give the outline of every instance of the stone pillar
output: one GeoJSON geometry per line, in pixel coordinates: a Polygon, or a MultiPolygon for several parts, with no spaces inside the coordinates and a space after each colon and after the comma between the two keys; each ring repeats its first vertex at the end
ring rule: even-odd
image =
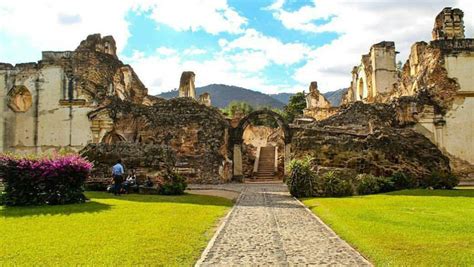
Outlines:
{"type": "Polygon", "coordinates": [[[288,173],[288,167],[291,160],[291,143],[286,143],[284,149],[284,174],[287,175],[288,173]]]}
{"type": "Polygon", "coordinates": [[[243,179],[242,162],[242,155],[241,144],[234,144],[233,151],[233,176],[234,180],[240,181],[243,179]]]}
{"type": "Polygon", "coordinates": [[[189,97],[195,99],[196,99],[195,86],[195,76],[194,72],[190,71],[186,71],[182,73],[180,80],[179,92],[179,97],[189,97]]]}
{"type": "Polygon", "coordinates": [[[444,144],[444,127],[446,124],[446,122],[442,115],[435,115],[434,120],[435,130],[435,134],[436,146],[437,144],[438,148],[443,149],[445,145],[444,144]]]}

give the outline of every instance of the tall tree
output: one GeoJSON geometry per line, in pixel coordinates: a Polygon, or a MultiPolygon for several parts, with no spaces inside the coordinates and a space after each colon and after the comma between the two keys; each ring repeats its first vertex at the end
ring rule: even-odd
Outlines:
{"type": "Polygon", "coordinates": [[[303,92],[299,92],[294,95],[290,97],[289,103],[285,106],[284,110],[285,116],[288,121],[288,122],[292,122],[295,118],[296,116],[304,114],[303,113],[303,111],[306,107],[306,101],[305,96],[303,92]]]}

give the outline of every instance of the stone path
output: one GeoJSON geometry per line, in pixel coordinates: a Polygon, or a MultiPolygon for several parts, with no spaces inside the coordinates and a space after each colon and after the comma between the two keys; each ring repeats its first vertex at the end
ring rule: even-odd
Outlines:
{"type": "Polygon", "coordinates": [[[228,266],[243,265],[292,266],[296,265],[371,266],[361,255],[342,240],[330,229],[300,203],[291,197],[284,184],[269,184],[267,185],[250,185],[240,186],[229,185],[234,189],[238,188],[242,190],[235,206],[215,235],[204,252],[197,266],[228,266]]]}

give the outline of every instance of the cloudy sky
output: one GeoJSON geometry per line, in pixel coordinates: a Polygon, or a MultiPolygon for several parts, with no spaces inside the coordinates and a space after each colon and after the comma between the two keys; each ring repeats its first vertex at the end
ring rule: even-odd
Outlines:
{"type": "Polygon", "coordinates": [[[113,35],[117,43],[119,56],[125,63],[131,64],[152,94],[177,88],[181,71],[190,70],[195,71],[197,87],[213,83],[221,83],[240,86],[268,93],[300,91],[307,88],[310,81],[316,80],[323,92],[349,86],[352,66],[357,65],[361,54],[367,53],[371,45],[384,40],[395,41],[399,60],[406,61],[411,43],[422,40],[429,41],[435,16],[446,6],[458,7],[464,11],[467,37],[474,37],[474,0],[390,0],[350,1],[328,0],[105,0],[0,0],[0,62],[19,63],[39,60],[43,50],[73,50],[89,34],[113,35]]]}

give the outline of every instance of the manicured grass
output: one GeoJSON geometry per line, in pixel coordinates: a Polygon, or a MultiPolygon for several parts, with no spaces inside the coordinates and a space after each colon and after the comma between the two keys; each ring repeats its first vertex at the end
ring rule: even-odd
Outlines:
{"type": "Polygon", "coordinates": [[[0,265],[37,265],[48,266],[105,265],[178,266],[192,266],[199,257],[212,235],[219,218],[223,217],[232,205],[231,201],[223,198],[193,195],[173,196],[131,195],[115,197],[107,193],[87,192],[91,202],[83,204],[56,206],[1,208],[0,234],[1,238],[0,265]]]}
{"type": "Polygon", "coordinates": [[[340,198],[314,198],[302,200],[306,205],[344,239],[356,248],[377,266],[474,266],[474,189],[459,189],[457,190],[406,190],[385,194],[340,198]]]}

